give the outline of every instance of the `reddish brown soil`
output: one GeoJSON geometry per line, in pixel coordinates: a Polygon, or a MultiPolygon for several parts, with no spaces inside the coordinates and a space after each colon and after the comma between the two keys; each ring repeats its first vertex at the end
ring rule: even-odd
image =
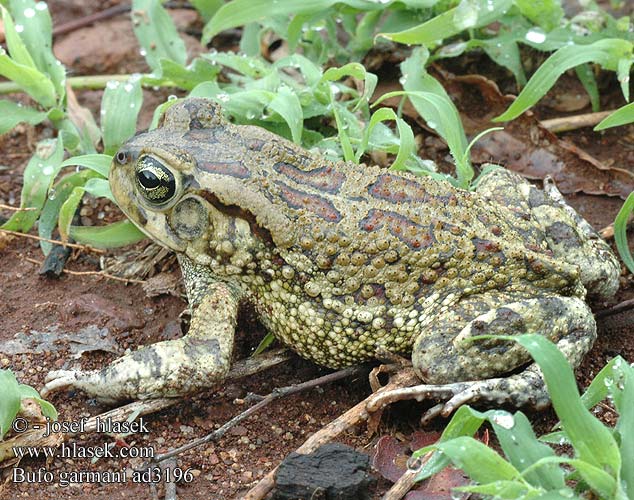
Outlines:
{"type": "MultiPolygon", "coordinates": [[[[48,279],[38,275],[39,266],[28,259],[43,260],[37,242],[21,238],[2,239],[0,245],[0,344],[12,340],[17,333],[43,332],[56,327],[62,332],[75,333],[90,325],[107,329],[107,336],[122,350],[180,335],[179,313],[187,306],[181,299],[165,295],[148,299],[139,284],[126,284],[96,276],[64,274],[60,279],[48,279]]],[[[233,429],[222,439],[179,456],[178,465],[182,470],[191,468],[195,479],[189,484],[178,484],[179,499],[219,499],[239,497],[311,434],[368,395],[371,389],[364,379],[337,383],[280,400],[233,429]]],[[[123,440],[132,447],[149,447],[157,454],[208,434],[247,407],[243,400],[250,393],[265,395],[275,388],[315,378],[325,371],[298,358],[290,362],[265,373],[191,398],[163,412],[144,417],[150,432],[130,435],[123,440]]],[[[0,367],[13,369],[19,381],[40,389],[48,370],[81,367],[87,369],[98,367],[115,358],[116,354],[96,351],[84,354],[79,361],[70,356],[68,342],[61,341],[41,354],[33,352],[8,356],[0,353],[0,367]]],[[[72,44],[63,42],[77,33],[58,38],[63,45],[66,62],[76,74],[84,69],[120,72],[139,68],[138,49],[123,35],[115,48],[125,55],[119,61],[102,60],[114,45],[102,43],[102,31],[122,26],[126,17],[121,16],[103,25],[82,31],[82,44],[93,43],[93,52],[82,45],[81,61],[72,60],[72,44]]],[[[1,498],[151,498],[148,485],[75,483],[63,489],[56,480],[52,483],[6,484],[0,494],[1,498]]],[[[22,126],[0,138],[1,163],[10,167],[0,171],[0,203],[18,203],[22,172],[37,139],[53,134],[49,128],[22,126]]],[[[617,353],[634,362],[633,311],[599,320],[600,338],[578,372],[580,384],[584,387],[606,362],[617,353]]],[[[599,137],[588,129],[567,134],[568,138],[603,161],[630,170],[634,168],[631,142],[624,141],[632,129],[609,132],[599,137]]],[[[568,199],[598,229],[610,224],[620,206],[621,199],[578,195],[568,199]]],[[[404,436],[419,428],[417,419],[423,409],[421,405],[400,404],[385,415],[378,433],[404,436]]],[[[74,420],[106,410],[78,392],[60,392],[51,398],[63,420],[74,420]]],[[[141,464],[140,460],[110,459],[91,464],[90,459],[56,459],[47,467],[51,472],[132,468],[141,464]]],[[[49,1],[57,25],[93,11],[101,3],[103,8],[118,2],[87,2],[79,0],[49,1]]],[[[246,357],[264,335],[263,329],[252,320],[241,323],[236,357],[246,357]]],[[[371,454],[377,438],[361,428],[339,439],[371,454]]],[[[98,271],[98,255],[78,251],[66,267],[76,271],[98,271]]],[[[146,91],[141,126],[147,126],[153,110],[167,95],[146,91]]],[[[69,441],[85,446],[94,446],[114,441],[112,436],[94,434],[77,436],[69,441]]],[[[79,101],[98,115],[100,91],[77,92],[79,101]]],[[[552,411],[531,415],[539,433],[549,429],[554,422],[552,411]]],[[[614,303],[634,296],[630,274],[626,274],[614,303]]],[[[43,460],[23,460],[22,468],[34,472],[46,464],[43,460]]],[[[378,481],[376,498],[390,486],[386,480],[378,481]]],[[[542,118],[557,116],[554,112],[543,109],[542,118]]],[[[442,429],[443,421],[437,421],[432,429],[442,429]]],[[[607,412],[604,419],[609,422],[614,417],[607,412]]],[[[110,217],[116,218],[115,207],[110,217]]]]}

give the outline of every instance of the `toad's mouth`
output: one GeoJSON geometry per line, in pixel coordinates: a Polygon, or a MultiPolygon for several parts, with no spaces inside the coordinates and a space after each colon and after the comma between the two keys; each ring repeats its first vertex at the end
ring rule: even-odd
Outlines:
{"type": "Polygon", "coordinates": [[[140,203],[134,185],[134,174],[133,167],[129,164],[120,165],[115,160],[110,167],[109,178],[110,188],[116,203],[129,220],[142,232],[151,239],[161,245],[173,251],[182,253],[186,251],[187,243],[181,239],[172,231],[167,222],[167,215],[161,212],[149,210],[140,203]]]}

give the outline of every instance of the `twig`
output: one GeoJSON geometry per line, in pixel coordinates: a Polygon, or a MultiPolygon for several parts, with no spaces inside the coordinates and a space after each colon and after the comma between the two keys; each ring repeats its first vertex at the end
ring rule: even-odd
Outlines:
{"type": "Polygon", "coordinates": [[[53,28],[53,36],[56,36],[68,33],[97,22],[108,19],[127,12],[131,9],[131,5],[116,5],[114,6],[99,12],[94,13],[59,25],[53,28]]]}
{"type": "Polygon", "coordinates": [[[410,468],[409,464],[407,469],[403,474],[384,495],[381,500],[400,500],[407,495],[407,494],[417,482],[416,478],[420,471],[427,463],[433,455],[433,451],[424,455],[420,460],[420,462],[416,468],[410,468]]]}
{"type": "MultiPolygon", "coordinates": [[[[146,281],[130,278],[124,278],[106,273],[103,271],[74,271],[66,269],[62,269],[62,272],[69,275],[86,276],[90,275],[93,276],[99,276],[118,281],[136,283],[142,284],[146,281]]],[[[27,257],[23,258],[27,261],[42,267],[43,262],[27,257]]]]}
{"type": "Polygon", "coordinates": [[[40,241],[44,241],[55,244],[58,244],[62,246],[66,246],[96,253],[106,253],[105,251],[97,248],[86,245],[75,244],[41,237],[25,233],[18,232],[5,229],[0,229],[0,232],[17,236],[22,237],[33,239],[40,241]]]}
{"type": "Polygon", "coordinates": [[[628,310],[634,309],[634,299],[628,299],[613,306],[609,308],[598,311],[594,314],[595,318],[602,318],[610,316],[624,312],[628,310]]]}
{"type": "Polygon", "coordinates": [[[213,432],[202,438],[197,439],[186,444],[180,447],[154,457],[152,461],[155,463],[166,460],[191,449],[206,443],[220,439],[229,429],[279,398],[289,396],[296,393],[345,378],[352,376],[361,374],[365,368],[361,366],[347,368],[321,377],[298,384],[275,389],[269,394],[257,403],[227,422],[222,426],[213,432]]]}
{"type": "Polygon", "coordinates": [[[15,211],[30,211],[37,210],[37,208],[33,207],[16,207],[11,205],[1,204],[0,205],[0,209],[15,211]]]}
{"type": "MultiPolygon", "coordinates": [[[[88,89],[97,90],[105,88],[109,81],[127,82],[130,78],[130,74],[112,74],[110,75],[100,75],[78,76],[67,78],[67,84],[74,89],[88,89]]],[[[141,84],[154,87],[179,87],[176,83],[157,78],[150,74],[141,74],[141,84]]],[[[10,94],[23,92],[22,88],[14,82],[0,82],[0,94],[10,94]]]]}
{"type": "MultiPolygon", "coordinates": [[[[393,376],[389,383],[378,391],[356,405],[334,420],[311,436],[305,443],[296,450],[297,453],[308,454],[315,450],[323,444],[330,441],[343,432],[360,422],[368,418],[366,407],[368,400],[376,394],[416,383],[419,379],[412,369],[405,369],[393,376]]],[[[277,467],[271,471],[240,499],[245,500],[260,500],[264,499],[274,486],[277,467]]]]}
{"type": "Polygon", "coordinates": [[[550,131],[554,133],[564,132],[574,130],[585,127],[593,126],[597,124],[614,111],[615,110],[605,111],[564,117],[545,120],[541,120],[541,124],[550,131]]]}
{"type": "MultiPolygon", "coordinates": [[[[139,416],[154,413],[177,404],[184,400],[181,398],[160,398],[133,402],[103,413],[97,416],[91,417],[86,423],[83,430],[84,433],[92,432],[96,431],[97,417],[102,421],[109,419],[116,422],[122,422],[127,420],[130,416],[134,414],[139,416]]],[[[225,381],[237,380],[271,368],[290,359],[290,355],[288,351],[284,349],[276,349],[264,353],[256,357],[249,358],[235,362],[226,377],[225,381]]],[[[63,436],[68,436],[73,435],[71,432],[63,436]]]]}
{"type": "MultiPolygon", "coordinates": [[[[609,225],[605,227],[599,231],[600,236],[605,240],[608,241],[614,238],[614,228],[613,224],[609,224],[609,225]]],[[[627,227],[629,227],[631,222],[632,221],[628,222],[627,227]]]]}
{"type": "Polygon", "coordinates": [[[162,470],[168,470],[171,472],[166,476],[172,479],[170,480],[165,480],[165,500],[177,500],[176,487],[176,483],[174,479],[173,471],[176,467],[176,458],[172,458],[165,461],[162,465],[162,470]]]}

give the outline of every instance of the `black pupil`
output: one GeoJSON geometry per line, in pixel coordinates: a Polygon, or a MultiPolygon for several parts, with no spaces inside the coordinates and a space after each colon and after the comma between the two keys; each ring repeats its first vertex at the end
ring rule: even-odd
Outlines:
{"type": "Polygon", "coordinates": [[[150,170],[141,170],[138,174],[138,179],[140,183],[144,188],[149,189],[154,189],[158,187],[161,183],[160,179],[150,170]]]}
{"type": "Polygon", "coordinates": [[[117,161],[121,164],[125,163],[127,159],[127,154],[124,152],[121,152],[117,153],[117,161]]]}

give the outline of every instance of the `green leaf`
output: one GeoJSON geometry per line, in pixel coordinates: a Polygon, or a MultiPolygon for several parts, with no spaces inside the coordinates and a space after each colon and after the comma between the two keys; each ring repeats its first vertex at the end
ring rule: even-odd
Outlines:
{"type": "Polygon", "coordinates": [[[16,83],[23,91],[27,93],[36,101],[44,107],[51,107],[55,105],[56,99],[56,94],[55,89],[49,78],[38,70],[32,67],[17,63],[8,56],[4,50],[0,46],[0,75],[16,83]]]}
{"type": "Polygon", "coordinates": [[[86,155],[74,156],[64,161],[61,165],[62,167],[71,166],[82,166],[90,169],[107,179],[112,161],[112,156],[104,154],[88,154],[86,155]]]}
{"type": "Polygon", "coordinates": [[[204,21],[208,22],[211,18],[224,3],[224,0],[190,0],[190,2],[200,14],[204,21]]]}
{"type": "Polygon", "coordinates": [[[176,28],[171,18],[164,8],[159,0],[132,0],[132,17],[134,32],[144,52],[144,56],[149,66],[155,71],[160,71],[160,59],[165,58],[182,65],[186,62],[187,56],[184,42],[180,37],[176,28]]]}
{"type": "Polygon", "coordinates": [[[564,15],[560,0],[514,0],[514,4],[518,7],[522,15],[535,24],[541,26],[544,30],[549,31],[559,26],[560,22],[564,15]]]}
{"type": "Polygon", "coordinates": [[[581,398],[584,406],[589,409],[593,407],[608,396],[608,380],[614,380],[617,366],[628,363],[623,359],[619,355],[608,362],[593,379],[581,398]]]}
{"type": "Polygon", "coordinates": [[[303,114],[301,105],[297,96],[288,86],[281,86],[275,96],[268,105],[270,109],[278,113],[285,121],[288,125],[291,132],[293,142],[301,145],[301,139],[303,127],[303,114]]]}
{"type": "Polygon", "coordinates": [[[135,133],[137,117],[141,106],[143,97],[139,78],[132,77],[125,83],[114,81],[108,82],[102,98],[101,109],[101,125],[104,148],[104,153],[113,156],[120,146],[135,133]]]}
{"type": "Polygon", "coordinates": [[[23,184],[20,208],[34,208],[34,210],[16,212],[2,227],[6,229],[17,231],[28,231],[36,221],[46,200],[49,188],[60,169],[64,151],[62,140],[58,138],[40,141],[37,146],[36,151],[25,169],[23,176],[23,184]]]}
{"type": "MultiPolygon", "coordinates": [[[[47,239],[51,239],[54,231],[57,226],[59,213],[61,207],[75,187],[84,185],[88,179],[94,177],[98,174],[91,170],[83,170],[65,176],[55,185],[49,191],[48,197],[38,220],[38,235],[43,238],[47,239]]],[[[44,255],[48,255],[53,245],[52,243],[41,240],[40,245],[44,255]]]]}
{"type": "MultiPolygon", "coordinates": [[[[465,405],[458,408],[445,428],[438,443],[440,443],[459,437],[466,436],[470,437],[474,435],[480,427],[486,418],[484,414],[465,405]]],[[[435,453],[422,468],[416,477],[416,481],[421,481],[440,471],[450,463],[448,457],[440,453],[435,453]]],[[[430,451],[436,448],[434,444],[415,451],[412,455],[413,459],[419,458],[430,451]]]]}
{"type": "Polygon", "coordinates": [[[554,53],[538,68],[525,87],[508,109],[501,115],[493,119],[493,121],[508,121],[517,117],[538,101],[554,84],[562,73],[581,64],[593,62],[609,70],[616,70],[621,58],[632,58],[632,43],[619,39],[604,39],[585,46],[572,45],[562,47],[554,53]]]}
{"type": "Polygon", "coordinates": [[[575,70],[577,76],[584,87],[590,98],[593,112],[598,112],[600,108],[599,91],[593,69],[589,64],[583,64],[576,67],[575,70]]]}
{"type": "MultiPolygon", "coordinates": [[[[517,412],[513,415],[507,412],[499,410],[485,412],[493,428],[506,457],[512,465],[522,472],[542,458],[555,456],[554,451],[548,446],[538,441],[529,421],[523,413],[517,412]]],[[[563,470],[555,463],[549,463],[524,475],[525,479],[534,487],[549,490],[564,488],[565,484],[563,470]]]]}
{"type": "MultiPolygon", "coordinates": [[[[60,100],[65,94],[65,82],[66,74],[64,66],[55,57],[52,50],[52,21],[46,2],[30,0],[10,0],[10,11],[16,24],[23,27],[20,37],[26,46],[39,72],[46,74],[50,79],[56,95],[60,100]]],[[[45,108],[53,105],[39,101],[45,108]]]]}
{"type": "Polygon", "coordinates": [[[6,133],[19,123],[24,122],[35,125],[46,119],[46,113],[38,111],[30,107],[24,106],[20,104],[5,100],[0,100],[0,134],[6,133]]]}
{"type": "Polygon", "coordinates": [[[623,106],[612,113],[605,118],[598,124],[595,126],[594,131],[598,131],[613,127],[622,125],[634,122],[634,103],[630,103],[623,106]]]}
{"type": "Polygon", "coordinates": [[[90,245],[96,248],[101,248],[105,249],[125,246],[140,241],[146,237],[130,220],[124,220],[104,226],[91,227],[81,226],[70,226],[69,234],[71,238],[80,243],[90,245]]]}
{"type": "Polygon", "coordinates": [[[406,162],[415,151],[414,135],[411,129],[407,123],[396,115],[396,114],[391,108],[381,108],[373,114],[366,128],[362,141],[357,150],[354,161],[359,162],[361,157],[365,152],[368,144],[371,133],[380,122],[388,120],[394,120],[399,131],[400,143],[396,159],[391,167],[394,170],[402,170],[406,168],[406,162]]]}
{"type": "Polygon", "coordinates": [[[390,33],[381,33],[377,35],[399,43],[433,46],[441,44],[443,39],[449,38],[460,33],[465,30],[485,26],[499,19],[512,5],[512,0],[462,0],[459,5],[415,27],[400,32],[390,33]]]}
{"type": "Polygon", "coordinates": [[[302,0],[288,0],[273,2],[269,0],[234,0],[223,5],[203,28],[203,34],[201,42],[205,45],[209,43],[214,36],[222,31],[239,26],[243,26],[266,17],[271,18],[277,16],[292,15],[312,13],[327,9],[334,4],[337,0],[313,0],[309,2],[302,0]]]}
{"type": "MultiPolygon", "coordinates": [[[[468,143],[458,110],[440,83],[424,70],[429,53],[425,48],[416,48],[409,57],[401,65],[401,71],[403,75],[403,86],[408,97],[417,111],[427,122],[428,126],[436,130],[441,137],[446,141],[456,164],[458,182],[461,187],[467,188],[474,175],[473,169],[466,154],[468,143]]],[[[377,102],[385,98],[384,94],[377,102]]]]}
{"type": "Polygon", "coordinates": [[[69,233],[72,222],[85,191],[82,186],[79,186],[74,188],[70,194],[62,204],[59,211],[58,222],[58,229],[60,234],[61,240],[65,242],[68,241],[69,233]]]}
{"type": "MultiPolygon", "coordinates": [[[[621,467],[621,459],[618,447],[609,429],[592,415],[584,406],[581,401],[572,369],[566,359],[553,343],[538,334],[499,337],[508,340],[515,340],[528,350],[539,366],[543,374],[554,409],[561,420],[562,427],[568,436],[580,460],[594,467],[607,470],[613,474],[617,474],[621,467]]],[[[581,469],[582,478],[587,479],[581,469]]]]}
{"type": "Polygon", "coordinates": [[[614,222],[614,236],[617,249],[622,260],[630,272],[634,273],[634,259],[630,251],[627,239],[626,230],[628,217],[634,210],[634,192],[629,194],[618,213],[614,222]]]}
{"type": "Polygon", "coordinates": [[[527,495],[528,491],[534,492],[523,483],[519,481],[500,480],[491,482],[481,485],[474,485],[454,488],[457,491],[468,492],[480,495],[487,495],[497,499],[519,499],[532,498],[536,495],[527,495]]]}
{"type": "Polygon", "coordinates": [[[455,465],[465,471],[471,479],[482,484],[499,481],[514,481],[521,480],[521,475],[519,471],[505,460],[496,452],[479,441],[467,436],[462,436],[444,442],[438,443],[433,446],[448,456],[455,465]]]}
{"type": "Polygon", "coordinates": [[[20,401],[21,401],[18,383],[12,371],[8,370],[0,370],[0,438],[1,440],[11,427],[12,423],[20,408],[20,401]]]}
{"type": "MultiPolygon", "coordinates": [[[[186,90],[190,90],[200,83],[215,79],[221,68],[202,58],[197,58],[187,67],[165,58],[159,59],[161,78],[157,79],[156,83],[160,83],[165,80],[172,82],[176,86],[186,90]]],[[[149,85],[155,84],[151,78],[143,82],[149,85]]]]}
{"type": "Polygon", "coordinates": [[[627,458],[622,462],[621,476],[624,486],[624,491],[634,491],[634,462],[631,458],[631,450],[634,450],[634,370],[625,360],[621,359],[619,366],[625,372],[625,376],[622,387],[622,395],[618,409],[620,413],[620,417],[616,427],[620,437],[620,446],[621,456],[627,458]]]}
{"type": "MultiPolygon", "coordinates": [[[[16,29],[12,18],[9,13],[4,7],[0,7],[2,18],[4,25],[5,37],[8,50],[11,57],[15,62],[34,68],[36,67],[34,62],[24,43],[20,37],[16,29]]],[[[24,26],[19,26],[20,31],[24,30],[24,26]]]]}
{"type": "Polygon", "coordinates": [[[263,352],[276,340],[276,338],[273,334],[269,332],[265,336],[251,355],[252,357],[260,355],[263,352]]]}

